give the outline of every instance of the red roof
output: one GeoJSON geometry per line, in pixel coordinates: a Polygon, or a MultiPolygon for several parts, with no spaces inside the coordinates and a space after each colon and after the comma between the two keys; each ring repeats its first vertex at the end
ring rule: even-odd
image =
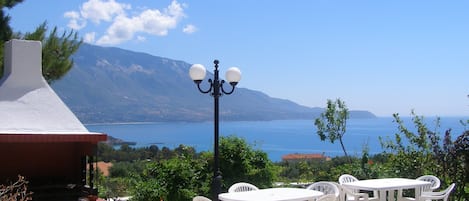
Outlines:
{"type": "Polygon", "coordinates": [[[322,154],[300,154],[297,153],[293,154],[289,154],[282,156],[282,160],[291,160],[308,159],[327,159],[327,157],[322,154]]]}

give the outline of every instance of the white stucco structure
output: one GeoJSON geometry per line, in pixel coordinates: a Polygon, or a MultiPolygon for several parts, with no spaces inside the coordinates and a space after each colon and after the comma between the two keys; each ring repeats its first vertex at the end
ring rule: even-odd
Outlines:
{"type": "Polygon", "coordinates": [[[42,76],[42,64],[41,60],[42,54],[42,49],[41,42],[37,41],[12,40],[5,43],[4,54],[4,73],[0,83],[0,134],[28,134],[32,133],[37,134],[91,134],[51,88],[42,76]]]}

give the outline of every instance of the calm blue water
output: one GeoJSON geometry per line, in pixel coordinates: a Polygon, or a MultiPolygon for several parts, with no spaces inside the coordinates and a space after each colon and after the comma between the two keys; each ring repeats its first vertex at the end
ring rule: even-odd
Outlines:
{"type": "MultiPolygon", "coordinates": [[[[269,158],[273,161],[280,161],[283,155],[293,153],[324,153],[328,156],[334,156],[343,155],[339,142],[332,144],[328,141],[321,141],[316,133],[316,128],[312,120],[283,120],[279,121],[246,121],[226,122],[220,121],[220,136],[236,135],[243,138],[256,149],[260,149],[268,153],[269,158]]],[[[161,147],[165,146],[171,148],[177,147],[181,144],[192,146],[198,151],[213,150],[213,122],[190,123],[186,122],[167,122],[161,123],[119,124],[84,125],[91,131],[98,132],[102,132],[114,137],[129,141],[136,142],[138,146],[148,146],[155,144],[161,147]]],[[[344,137],[344,144],[349,155],[353,155],[360,156],[364,146],[367,145],[371,154],[383,152],[377,136],[393,136],[397,131],[397,124],[393,122],[393,118],[387,118],[363,119],[349,119],[347,123],[347,131],[344,137]]],[[[454,138],[460,135],[465,129],[459,122],[459,120],[467,120],[469,117],[443,117],[441,120],[441,127],[437,130],[442,136],[447,128],[451,128],[453,137],[454,138]]],[[[434,122],[435,118],[425,118],[429,129],[435,130],[434,122]]],[[[414,130],[410,118],[401,118],[408,124],[408,128],[414,130]]]]}

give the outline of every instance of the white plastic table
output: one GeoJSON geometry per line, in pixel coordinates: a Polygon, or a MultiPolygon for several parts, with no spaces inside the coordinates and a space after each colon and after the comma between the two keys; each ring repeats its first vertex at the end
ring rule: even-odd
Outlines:
{"type": "Polygon", "coordinates": [[[353,182],[347,183],[343,183],[342,185],[349,188],[359,190],[378,191],[379,195],[379,201],[386,201],[387,195],[388,191],[389,200],[394,200],[394,190],[411,189],[415,189],[416,200],[419,200],[420,194],[420,187],[427,185],[431,185],[431,183],[429,182],[414,179],[398,178],[385,178],[381,179],[377,179],[361,180],[353,182]]]}
{"type": "Polygon", "coordinates": [[[252,191],[239,192],[229,193],[223,193],[218,196],[220,200],[225,201],[260,201],[258,200],[267,201],[313,201],[317,198],[324,194],[319,191],[305,189],[299,188],[269,188],[267,189],[263,189],[252,191]]]}

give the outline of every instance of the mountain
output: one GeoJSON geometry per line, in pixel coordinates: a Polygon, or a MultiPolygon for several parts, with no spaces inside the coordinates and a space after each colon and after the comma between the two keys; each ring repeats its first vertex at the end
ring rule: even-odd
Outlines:
{"type": "MultiPolygon", "coordinates": [[[[213,97],[200,93],[188,74],[190,64],[184,62],[111,47],[103,47],[83,44],[73,56],[75,64],[68,74],[53,83],[52,87],[83,123],[137,122],[175,121],[205,121],[213,119],[213,97]]],[[[325,109],[305,107],[288,100],[270,97],[261,92],[238,87],[233,94],[220,97],[220,120],[267,120],[290,119],[312,119],[320,114],[325,109]]],[[[351,111],[351,117],[375,117],[372,113],[365,111],[351,111]]],[[[209,88],[206,79],[201,86],[205,89],[209,88]]],[[[213,74],[208,73],[207,77],[213,77],[213,74]]]]}

